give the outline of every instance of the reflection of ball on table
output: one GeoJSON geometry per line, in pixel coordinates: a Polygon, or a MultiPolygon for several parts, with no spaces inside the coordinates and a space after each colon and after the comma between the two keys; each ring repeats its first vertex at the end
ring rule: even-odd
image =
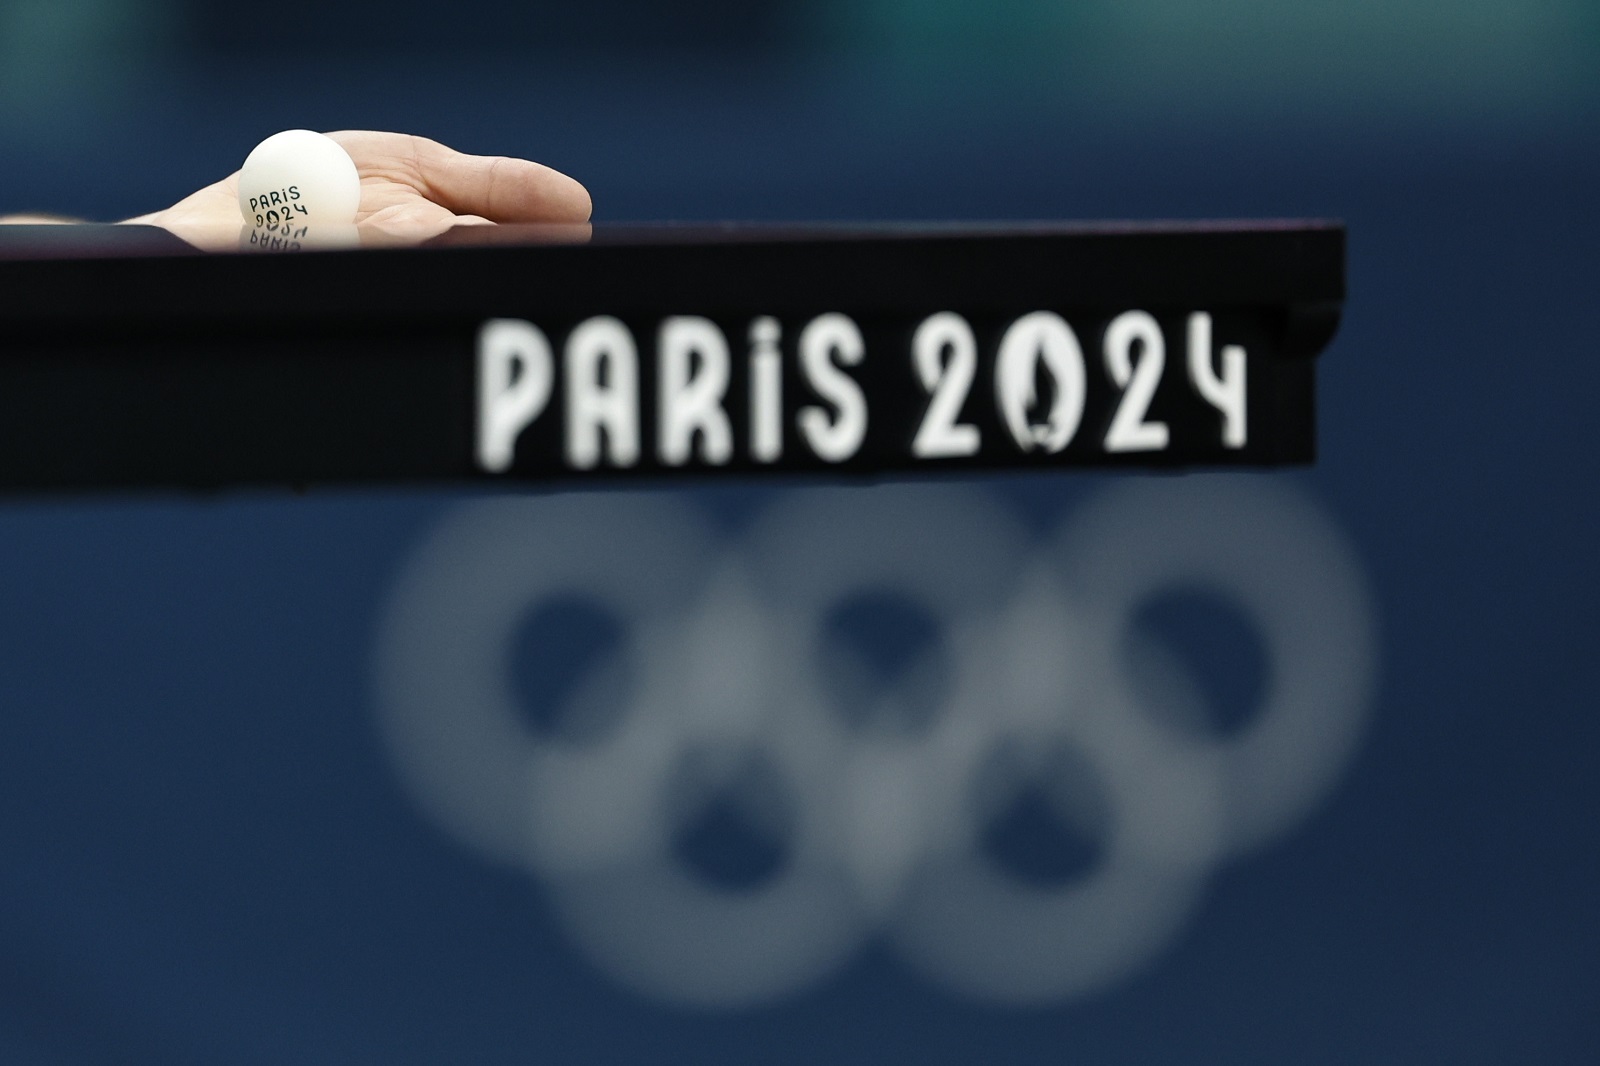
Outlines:
{"type": "Polygon", "coordinates": [[[250,153],[239,173],[239,204],[246,224],[260,228],[316,223],[323,225],[347,225],[355,222],[361,194],[359,174],[350,156],[338,143],[322,134],[307,130],[287,130],[267,138],[250,153]]]}

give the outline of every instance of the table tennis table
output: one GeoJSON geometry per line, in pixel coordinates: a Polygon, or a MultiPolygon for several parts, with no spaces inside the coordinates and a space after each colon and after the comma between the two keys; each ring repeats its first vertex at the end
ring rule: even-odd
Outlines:
{"type": "Polygon", "coordinates": [[[1176,468],[1306,464],[1315,458],[1315,360],[1337,329],[1344,291],[1344,228],[1326,221],[1167,224],[602,226],[597,228],[461,227],[417,246],[311,251],[295,235],[242,233],[234,252],[205,252],[158,228],[99,226],[0,226],[0,489],[14,492],[512,481],[532,484],[795,475],[871,478],[926,472],[1056,468],[1176,468]]]}

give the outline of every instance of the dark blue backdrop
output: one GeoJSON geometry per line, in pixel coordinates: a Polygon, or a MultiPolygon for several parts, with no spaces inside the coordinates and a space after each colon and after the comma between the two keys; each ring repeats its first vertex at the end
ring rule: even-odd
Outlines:
{"type": "MultiPolygon", "coordinates": [[[[1333,216],[1350,225],[1350,294],[1344,328],[1321,364],[1321,460],[1314,470],[1280,475],[1309,491],[1355,543],[1379,601],[1382,671],[1371,726],[1339,788],[1295,834],[1224,869],[1175,946],[1127,984],[1083,1000],[1026,1010],[977,1007],[924,984],[875,947],[809,993],[742,1013],[682,1012],[619,988],[572,950],[528,879],[481,862],[422,821],[394,778],[375,731],[370,652],[381,603],[407,553],[458,496],[425,492],[257,498],[9,501],[0,514],[0,1059],[15,1063],[688,1061],[733,1062],[1052,1060],[1089,1063],[1589,1062],[1600,1044],[1595,826],[1597,575],[1595,434],[1599,123],[1585,106],[1524,121],[1349,122],[1308,109],[1257,120],[1139,121],[1001,91],[927,94],[853,73],[739,72],[698,67],[528,72],[505,60],[425,69],[397,89],[361,59],[338,71],[288,60],[221,72],[197,64],[152,83],[114,109],[66,111],[66,128],[15,128],[0,181],[0,206],[51,207],[105,218],[149,209],[225,172],[262,135],[282,126],[398,128],[431,134],[467,149],[523,153],[572,171],[593,189],[599,218],[1030,218],[1333,216]]],[[[1097,479],[1011,480],[1000,489],[1033,515],[1069,511],[1097,479]]],[[[756,489],[711,497],[712,511],[737,515],[765,497],[756,489]]]]}

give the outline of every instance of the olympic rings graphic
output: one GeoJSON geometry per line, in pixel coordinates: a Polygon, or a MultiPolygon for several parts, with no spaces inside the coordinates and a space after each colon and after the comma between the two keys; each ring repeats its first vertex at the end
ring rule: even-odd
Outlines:
{"type": "Polygon", "coordinates": [[[1359,742],[1375,667],[1375,624],[1362,570],[1341,535],[1315,505],[1280,482],[1246,475],[1127,481],[1100,493],[1044,538],[1027,530],[992,492],[962,484],[805,489],[781,495],[733,539],[712,529],[682,497],[663,494],[579,495],[486,501],[461,507],[420,547],[399,576],[377,637],[375,672],[382,728],[400,778],[432,821],[482,855],[524,869],[544,885],[568,934],[600,969],[637,990],[672,1002],[722,1008],[772,1001],[826,978],[876,935],[915,971],[959,995],[1000,1003],[1055,1002],[1104,988],[1152,960],[1183,925],[1219,864],[1283,835],[1327,795],[1359,742]],[[1149,655],[1131,667],[1127,641],[1137,611],[1162,591],[1195,587],[1229,598],[1256,624],[1269,665],[1263,705],[1242,730],[1224,738],[1180,725],[1200,696],[1180,665],[1149,655]],[[586,736],[543,736],[524,723],[510,679],[511,639],[531,610],[565,596],[593,604],[625,624],[627,639],[566,697],[568,720],[601,723],[586,736]],[[1028,884],[988,860],[979,844],[988,813],[1027,786],[1069,806],[1095,795],[1101,850],[1091,869],[1064,884],[1028,884]],[[851,667],[827,654],[826,624],[840,602],[878,590],[921,604],[940,624],[940,637],[888,686],[853,685],[874,707],[857,721],[839,713],[835,696],[851,667]],[[784,864],[759,886],[710,884],[677,859],[671,843],[696,792],[732,790],[784,828],[784,864]],[[753,759],[789,800],[786,820],[748,779],[753,759]]]}

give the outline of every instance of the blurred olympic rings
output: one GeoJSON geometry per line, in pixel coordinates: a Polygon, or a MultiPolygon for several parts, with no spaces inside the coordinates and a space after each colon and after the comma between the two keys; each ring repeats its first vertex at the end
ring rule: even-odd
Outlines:
{"type": "Polygon", "coordinates": [[[995,493],[957,485],[808,489],[781,495],[733,540],[712,530],[681,497],[659,494],[580,495],[487,501],[456,510],[410,560],[397,582],[377,639],[376,675],[383,730],[402,780],[431,819],[478,852],[524,869],[544,884],[570,936],[602,970],[645,993],[674,1002],[724,1008],[775,1000],[827,977],[873,936],[882,936],[913,969],[961,996],[1002,1003],[1054,1002],[1103,988],[1151,960],[1182,925],[1218,864],[1291,830],[1331,788],[1359,740],[1373,674],[1375,630],[1364,577],[1345,541],[1313,504],[1275,479],[1209,476],[1126,482],[1100,493],[1043,538],[1022,527],[995,493]],[[1195,727],[1196,684],[1170,656],[1128,654],[1135,611],[1164,591],[1193,587],[1231,599],[1255,625],[1269,664],[1263,705],[1242,730],[1225,738],[1195,727]],[[569,694],[565,720],[602,723],[585,737],[540,735],[519,710],[509,663],[513,637],[531,611],[562,596],[588,602],[623,623],[628,639],[569,694]],[[1098,799],[1100,856],[1083,876],[1055,886],[1026,883],[988,860],[977,843],[987,816],[1020,788],[1038,786],[1065,808],[1082,804],[1086,781],[1098,799]],[[827,655],[826,626],[841,602],[877,591],[918,603],[940,624],[941,639],[889,685],[869,690],[878,712],[848,719],[833,695],[852,684],[849,662],[827,655]],[[671,844],[695,792],[732,789],[785,834],[785,862],[765,883],[737,889],[709,883],[678,860],[671,844]],[[748,773],[753,758],[781,783],[787,819],[748,773]],[[908,727],[904,709],[920,698],[934,703],[908,727]],[[944,685],[923,684],[942,665],[944,685]]]}

